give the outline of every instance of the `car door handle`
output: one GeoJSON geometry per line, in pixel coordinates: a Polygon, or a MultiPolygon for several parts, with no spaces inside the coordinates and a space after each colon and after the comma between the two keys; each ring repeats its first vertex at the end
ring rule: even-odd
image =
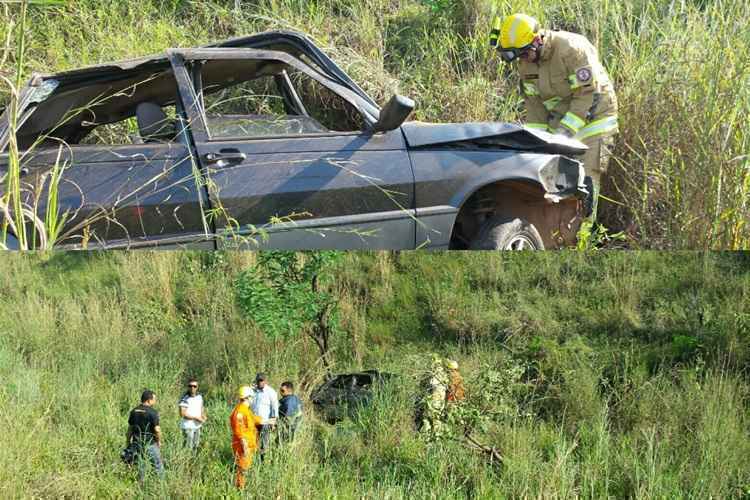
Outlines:
{"type": "Polygon", "coordinates": [[[204,155],[204,159],[209,163],[218,166],[225,166],[231,164],[235,164],[243,162],[247,156],[238,150],[232,150],[221,150],[217,152],[208,153],[204,155]]]}

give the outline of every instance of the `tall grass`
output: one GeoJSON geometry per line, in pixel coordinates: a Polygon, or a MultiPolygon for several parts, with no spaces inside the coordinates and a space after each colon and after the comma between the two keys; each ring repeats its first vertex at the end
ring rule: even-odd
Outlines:
{"type": "MultiPolygon", "coordinates": [[[[5,181],[6,187],[4,194],[0,202],[0,209],[3,213],[2,241],[5,245],[8,227],[12,226],[16,234],[21,248],[28,248],[27,237],[26,216],[21,197],[21,187],[20,176],[21,168],[19,152],[15,134],[11,134],[8,146],[8,159],[7,172],[1,180],[5,181]]],[[[18,109],[23,73],[23,67],[25,52],[25,36],[27,12],[28,7],[27,3],[21,3],[19,10],[17,45],[15,54],[16,64],[15,77],[12,81],[3,75],[3,79],[12,93],[8,109],[8,125],[10,129],[15,130],[18,124],[18,109]]],[[[16,23],[8,22],[6,27],[9,31],[3,61],[7,61],[7,55],[11,51],[10,42],[12,35],[11,29],[16,23]]]]}
{"type": "MultiPolygon", "coordinates": [[[[42,180],[42,186],[49,177],[47,196],[47,209],[42,220],[37,209],[42,192],[41,187],[32,204],[26,203],[24,194],[26,190],[21,181],[22,157],[31,151],[20,152],[15,132],[19,124],[20,102],[23,89],[24,65],[26,54],[26,35],[29,4],[45,6],[59,4],[61,0],[25,0],[18,3],[18,19],[5,24],[6,41],[0,61],[0,79],[10,93],[8,108],[7,124],[9,129],[7,171],[0,179],[0,184],[5,184],[5,190],[0,199],[0,213],[4,217],[0,229],[0,249],[6,249],[9,231],[15,236],[19,249],[26,250],[35,248],[48,249],[55,245],[69,214],[59,212],[57,196],[59,186],[65,166],[61,160],[62,146],[58,151],[57,159],[42,180]],[[4,75],[3,68],[12,50],[11,41],[15,39],[16,44],[15,49],[15,71],[12,79],[4,75]]],[[[10,18],[10,12],[15,12],[6,3],[3,7],[4,18],[10,18]]]]}
{"type": "Polygon", "coordinates": [[[317,420],[306,398],[324,376],[315,345],[304,338],[294,342],[276,342],[248,322],[237,308],[232,284],[240,271],[255,263],[253,254],[124,253],[120,254],[11,255],[0,261],[0,413],[6,437],[0,452],[0,495],[4,498],[116,498],[141,496],[134,474],[118,462],[128,412],[145,386],[156,390],[165,434],[164,456],[169,470],[164,485],[150,480],[145,493],[157,497],[238,498],[231,485],[231,454],[228,417],[235,388],[263,369],[276,387],[285,379],[295,380],[307,405],[306,425],[299,441],[250,473],[248,496],[348,498],[575,498],[746,498],[750,484],[749,412],[750,323],[735,320],[750,315],[750,278],[746,257],[727,254],[568,254],[520,256],[423,254],[350,254],[337,272],[343,324],[351,328],[332,342],[335,371],[377,368],[400,375],[367,411],[332,427],[317,420]],[[523,383],[513,395],[521,416],[496,422],[476,437],[499,448],[504,460],[501,469],[457,441],[426,443],[411,428],[417,382],[434,352],[457,359],[471,394],[484,367],[514,363],[525,368],[523,383]],[[208,401],[209,422],[205,429],[204,448],[195,460],[181,449],[176,404],[188,376],[197,376],[208,401]],[[698,348],[685,348],[679,336],[697,338],[698,348]],[[455,284],[454,298],[438,292],[455,284]]]}

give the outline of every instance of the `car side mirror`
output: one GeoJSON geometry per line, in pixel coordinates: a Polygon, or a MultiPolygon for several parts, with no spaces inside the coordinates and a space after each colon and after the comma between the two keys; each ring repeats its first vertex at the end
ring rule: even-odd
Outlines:
{"type": "Polygon", "coordinates": [[[394,130],[399,127],[404,123],[415,107],[415,103],[413,100],[401,95],[394,95],[388,102],[381,111],[378,121],[374,126],[375,132],[382,132],[394,130]]]}

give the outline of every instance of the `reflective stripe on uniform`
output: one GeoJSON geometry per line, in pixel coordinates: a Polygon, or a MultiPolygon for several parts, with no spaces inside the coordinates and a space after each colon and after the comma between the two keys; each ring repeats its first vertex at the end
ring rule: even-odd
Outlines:
{"type": "Polygon", "coordinates": [[[536,129],[547,130],[548,127],[546,123],[527,123],[526,126],[527,128],[536,129]]]}
{"type": "Polygon", "coordinates": [[[518,48],[516,44],[518,37],[518,32],[523,22],[523,18],[519,16],[514,21],[512,24],[508,34],[509,42],[509,48],[513,47],[518,48]]]}
{"type": "Polygon", "coordinates": [[[500,17],[496,16],[493,21],[491,30],[490,39],[490,46],[497,47],[501,32],[501,27],[502,21],[500,17]]]}
{"type": "Polygon", "coordinates": [[[497,48],[497,43],[500,39],[500,31],[502,28],[502,19],[496,15],[492,22],[492,31],[490,31],[490,45],[497,48]]]}
{"type": "Polygon", "coordinates": [[[545,107],[549,112],[553,109],[561,102],[562,98],[560,97],[554,97],[547,100],[543,103],[545,107]]]}
{"type": "Polygon", "coordinates": [[[596,136],[616,131],[618,128],[618,120],[617,116],[610,116],[590,123],[578,131],[575,137],[578,140],[582,140],[596,136]]]}
{"type": "Polygon", "coordinates": [[[497,47],[498,43],[499,35],[500,35],[499,31],[497,31],[493,30],[491,33],[489,38],[491,47],[497,47]]]}
{"type": "Polygon", "coordinates": [[[528,96],[538,96],[539,94],[535,84],[530,82],[523,82],[524,93],[528,96]]]}
{"type": "Polygon", "coordinates": [[[571,130],[576,133],[582,128],[586,125],[586,122],[575,114],[571,112],[567,112],[561,121],[560,124],[565,126],[571,130]]]}

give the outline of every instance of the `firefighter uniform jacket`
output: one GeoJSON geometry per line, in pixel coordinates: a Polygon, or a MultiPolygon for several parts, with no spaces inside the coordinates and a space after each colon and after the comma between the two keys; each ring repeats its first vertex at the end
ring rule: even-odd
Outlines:
{"type": "Polygon", "coordinates": [[[543,31],[543,44],[538,62],[519,61],[520,84],[527,111],[527,126],[555,133],[561,127],[566,127],[576,139],[583,141],[617,133],[617,102],[613,86],[606,71],[600,62],[595,47],[584,37],[577,34],[559,31],[543,31]]]}

